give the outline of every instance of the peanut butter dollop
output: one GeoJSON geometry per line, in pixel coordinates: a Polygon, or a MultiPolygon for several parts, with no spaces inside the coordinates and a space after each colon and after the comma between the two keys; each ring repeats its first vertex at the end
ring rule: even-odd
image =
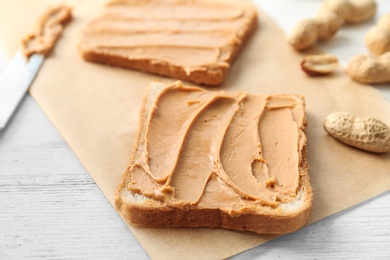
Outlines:
{"type": "Polygon", "coordinates": [[[40,54],[47,55],[50,53],[61,34],[63,30],[63,25],[72,19],[72,9],[68,6],[62,4],[57,6],[47,8],[44,12],[39,18],[36,24],[33,32],[25,36],[22,40],[22,46],[21,46],[23,55],[27,58],[34,54],[40,54]]]}

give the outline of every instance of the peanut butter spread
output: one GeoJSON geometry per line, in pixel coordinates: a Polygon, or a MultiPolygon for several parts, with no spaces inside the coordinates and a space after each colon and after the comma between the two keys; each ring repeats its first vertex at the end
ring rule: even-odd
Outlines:
{"type": "MultiPolygon", "coordinates": [[[[302,152],[306,143],[306,138],[303,130],[306,125],[304,102],[303,97],[294,95],[255,95],[242,92],[234,93],[219,91],[209,91],[194,87],[184,87],[179,81],[160,91],[156,98],[145,105],[153,107],[144,116],[143,130],[138,137],[142,143],[137,149],[135,158],[131,170],[131,179],[127,187],[130,191],[144,195],[176,207],[183,208],[196,206],[208,208],[217,207],[232,215],[255,210],[258,205],[276,207],[281,203],[294,200],[298,192],[302,158],[302,152]]],[[[156,82],[151,84],[161,84],[156,82]]]]}
{"type": "Polygon", "coordinates": [[[29,34],[22,39],[22,53],[28,58],[34,54],[41,54],[46,55],[51,52],[57,40],[61,34],[63,29],[63,25],[69,21],[70,21],[72,17],[71,12],[71,8],[65,5],[57,5],[59,6],[51,7],[47,8],[43,14],[39,18],[35,26],[33,33],[29,34]]]}
{"type": "Polygon", "coordinates": [[[81,47],[84,51],[93,50],[134,60],[146,60],[171,64],[177,66],[183,66],[187,73],[212,67],[230,67],[229,63],[234,57],[236,46],[240,44],[243,36],[251,25],[256,15],[256,10],[252,6],[208,1],[163,0],[141,1],[124,0],[108,3],[104,14],[100,17],[91,21],[82,33],[81,47]]]}

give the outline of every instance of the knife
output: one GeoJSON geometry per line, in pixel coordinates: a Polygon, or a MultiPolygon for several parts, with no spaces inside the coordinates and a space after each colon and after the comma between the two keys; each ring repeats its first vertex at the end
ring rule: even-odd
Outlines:
{"type": "Polygon", "coordinates": [[[12,116],[18,105],[23,98],[29,87],[33,81],[44,60],[44,55],[36,54],[32,55],[28,60],[18,51],[0,75],[0,132],[6,127],[7,123],[12,116]]]}
{"type": "Polygon", "coordinates": [[[23,98],[30,85],[31,85],[45,58],[51,51],[54,47],[63,30],[63,26],[72,19],[72,8],[64,4],[60,4],[55,6],[49,6],[42,14],[37,21],[33,33],[27,34],[21,41],[21,48],[14,56],[11,60],[8,65],[0,75],[0,132],[4,129],[9,121],[18,105],[23,98]]]}

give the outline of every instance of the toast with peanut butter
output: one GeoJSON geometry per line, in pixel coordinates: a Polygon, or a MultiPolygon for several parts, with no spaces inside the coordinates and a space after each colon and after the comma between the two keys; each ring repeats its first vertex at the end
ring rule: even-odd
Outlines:
{"type": "Polygon", "coordinates": [[[309,219],[312,203],[312,190],[309,182],[308,165],[305,152],[306,138],[304,131],[306,122],[304,97],[297,95],[258,95],[241,92],[209,91],[196,87],[186,87],[179,81],[170,84],[153,81],[147,89],[141,106],[139,127],[129,163],[116,193],[116,207],[124,219],[133,225],[145,227],[209,227],[248,231],[265,234],[280,234],[292,232],[303,226],[309,219]]]}
{"type": "Polygon", "coordinates": [[[83,59],[93,62],[101,63],[143,71],[205,85],[218,85],[222,83],[227,75],[231,65],[258,22],[256,9],[252,5],[239,3],[226,3],[226,1],[188,0],[152,0],[148,1],[134,0],[116,0],[107,4],[104,14],[88,23],[83,31],[79,47],[83,59]]]}

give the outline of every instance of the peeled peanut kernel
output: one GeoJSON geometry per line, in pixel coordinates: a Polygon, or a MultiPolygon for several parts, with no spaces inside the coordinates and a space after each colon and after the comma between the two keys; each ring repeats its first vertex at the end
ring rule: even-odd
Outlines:
{"type": "Polygon", "coordinates": [[[310,76],[316,76],[327,75],[331,73],[336,69],[338,65],[338,58],[332,55],[327,54],[325,55],[314,55],[306,56],[301,63],[301,67],[304,72],[310,76]]]}
{"type": "Polygon", "coordinates": [[[360,149],[372,152],[381,153],[390,151],[390,127],[381,121],[374,118],[366,117],[357,117],[346,112],[337,112],[332,114],[331,114],[325,119],[324,126],[325,130],[334,138],[346,144],[360,149]]]}

